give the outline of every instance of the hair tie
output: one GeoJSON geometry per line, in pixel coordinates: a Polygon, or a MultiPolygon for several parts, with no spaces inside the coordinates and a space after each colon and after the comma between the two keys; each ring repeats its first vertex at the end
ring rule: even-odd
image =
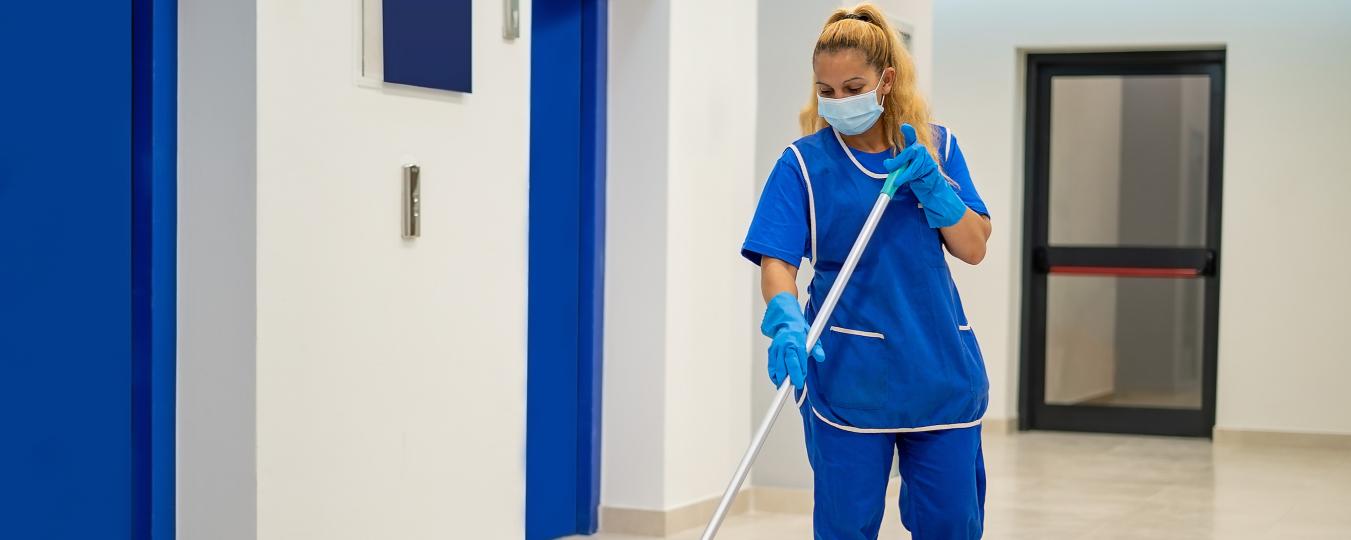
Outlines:
{"type": "Polygon", "coordinates": [[[865,22],[871,22],[871,19],[865,15],[857,13],[849,13],[845,15],[844,14],[843,19],[848,19],[859,20],[865,22]]]}

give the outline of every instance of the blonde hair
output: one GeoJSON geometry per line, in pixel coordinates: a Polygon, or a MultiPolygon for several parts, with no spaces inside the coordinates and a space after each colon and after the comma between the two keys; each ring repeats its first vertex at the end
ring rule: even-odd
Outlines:
{"type": "MultiPolygon", "coordinates": [[[[885,138],[893,144],[893,152],[905,145],[899,130],[902,123],[908,123],[916,128],[917,142],[924,145],[938,163],[937,150],[934,145],[928,106],[918,88],[913,59],[901,44],[899,36],[890,25],[882,11],[866,1],[850,9],[837,9],[829,16],[817,40],[813,54],[813,60],[820,54],[854,49],[861,53],[869,65],[876,69],[880,76],[888,66],[895,69],[895,78],[891,90],[883,99],[884,110],[880,119],[885,138]]],[[[801,112],[799,118],[803,135],[809,135],[829,125],[819,116],[817,106],[817,92],[813,84],[811,98],[801,112]]]]}

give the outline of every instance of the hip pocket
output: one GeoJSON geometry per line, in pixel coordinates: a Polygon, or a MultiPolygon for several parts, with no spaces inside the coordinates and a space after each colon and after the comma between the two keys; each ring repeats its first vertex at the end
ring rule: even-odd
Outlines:
{"type": "Polygon", "coordinates": [[[979,392],[988,390],[988,380],[982,354],[974,331],[968,323],[958,327],[960,337],[964,352],[964,360],[966,361],[971,385],[973,389],[979,392]]]}
{"type": "Polygon", "coordinates": [[[822,400],[830,406],[860,410],[880,409],[886,402],[886,373],[890,360],[886,345],[886,336],[881,333],[837,326],[832,326],[823,345],[826,350],[826,360],[815,365],[819,378],[814,383],[822,400]]]}

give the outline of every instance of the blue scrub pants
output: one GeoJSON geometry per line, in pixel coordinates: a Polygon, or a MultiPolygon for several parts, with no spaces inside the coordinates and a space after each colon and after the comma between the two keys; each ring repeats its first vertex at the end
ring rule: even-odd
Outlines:
{"type": "Polygon", "coordinates": [[[814,532],[817,540],[876,540],[883,517],[885,498],[894,452],[898,453],[902,483],[899,503],[902,522],[914,540],[963,540],[980,538],[983,530],[985,479],[980,426],[948,430],[906,433],[855,433],[833,427],[823,422],[808,408],[802,409],[808,458],[814,472],[814,532]]]}

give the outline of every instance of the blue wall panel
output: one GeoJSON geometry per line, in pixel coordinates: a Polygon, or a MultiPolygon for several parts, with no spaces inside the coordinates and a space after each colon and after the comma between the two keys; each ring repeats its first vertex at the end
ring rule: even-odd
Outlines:
{"type": "Polygon", "coordinates": [[[472,84],[472,0],[383,0],[383,52],[384,78],[386,82],[470,93],[472,84]]]}
{"type": "Polygon", "coordinates": [[[133,0],[132,211],[132,283],[133,305],[132,335],[133,529],[135,538],[173,539],[175,532],[175,488],[176,293],[177,41],[177,0],[133,0]]]}
{"type": "Polygon", "coordinates": [[[176,191],[176,0],[75,0],[13,3],[0,18],[0,47],[9,52],[7,72],[16,76],[0,88],[4,122],[0,124],[0,434],[0,538],[101,539],[172,539],[174,535],[174,420],[176,191]]]}
{"type": "Polygon", "coordinates": [[[579,411],[588,404],[579,393],[580,334],[583,330],[580,316],[582,170],[580,141],[581,125],[580,13],[574,1],[544,0],[533,3],[529,215],[528,351],[526,536],[528,540],[555,538],[576,533],[579,449],[579,411]]]}
{"type": "Polygon", "coordinates": [[[0,430],[4,435],[0,459],[0,538],[130,538],[132,530],[131,475],[131,226],[132,0],[72,0],[63,2],[8,2],[0,22],[0,50],[6,50],[6,79],[0,97],[4,112],[0,128],[0,430]]]}
{"type": "Polygon", "coordinates": [[[581,167],[581,244],[580,318],[583,324],[579,347],[579,446],[577,518],[578,532],[588,534],[596,532],[599,525],[602,369],[605,247],[607,116],[608,3],[604,0],[582,1],[581,83],[582,91],[580,140],[582,148],[581,167]]]}
{"type": "Polygon", "coordinates": [[[600,393],[605,214],[605,17],[608,5],[602,0],[543,0],[532,3],[529,283],[526,530],[528,540],[596,532],[599,497],[600,393]]]}

